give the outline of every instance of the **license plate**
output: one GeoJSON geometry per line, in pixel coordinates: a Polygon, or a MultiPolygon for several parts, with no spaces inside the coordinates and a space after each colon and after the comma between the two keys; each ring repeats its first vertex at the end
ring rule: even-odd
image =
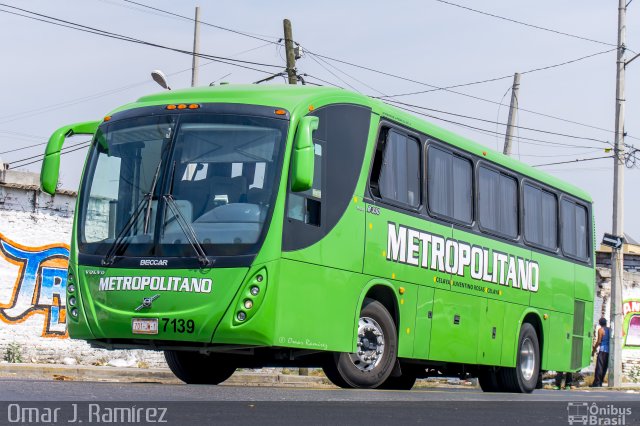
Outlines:
{"type": "Polygon", "coordinates": [[[158,318],[132,318],[132,334],[151,334],[153,335],[158,334],[158,318]]]}

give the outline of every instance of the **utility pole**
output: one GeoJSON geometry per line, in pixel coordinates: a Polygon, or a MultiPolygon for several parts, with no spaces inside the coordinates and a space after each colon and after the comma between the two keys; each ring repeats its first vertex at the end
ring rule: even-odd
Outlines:
{"type": "MultiPolygon", "coordinates": [[[[624,237],[623,223],[624,219],[624,173],[625,169],[624,148],[625,69],[626,6],[626,0],[619,0],[618,13],[618,38],[616,92],[615,126],[614,167],[613,202],[613,236],[624,237]]],[[[624,273],[623,260],[623,244],[620,248],[612,250],[611,304],[610,309],[611,344],[609,357],[609,378],[608,383],[609,387],[620,387],[622,382],[622,335],[623,331],[622,294],[624,273]]]]}
{"type": "Polygon", "coordinates": [[[293,44],[292,29],[290,20],[284,19],[283,23],[284,27],[284,36],[286,56],[286,69],[288,76],[288,84],[297,84],[296,65],[296,58],[293,44]]]}
{"type": "Polygon", "coordinates": [[[196,6],[195,10],[194,31],[193,56],[192,54],[192,74],[191,87],[195,87],[197,85],[198,77],[199,57],[196,55],[199,54],[200,48],[200,36],[199,32],[200,28],[200,15],[199,6],[196,6]]]}
{"type": "Polygon", "coordinates": [[[512,89],[512,93],[507,126],[504,146],[503,149],[503,153],[506,155],[511,155],[512,141],[517,116],[518,102],[518,93],[520,82],[520,74],[515,72],[512,89]]]}

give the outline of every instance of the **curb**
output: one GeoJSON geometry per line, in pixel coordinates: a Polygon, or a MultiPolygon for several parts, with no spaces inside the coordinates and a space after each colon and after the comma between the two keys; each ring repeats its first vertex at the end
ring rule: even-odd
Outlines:
{"type": "MultiPolygon", "coordinates": [[[[95,366],[47,364],[8,364],[2,363],[0,367],[0,378],[40,380],[69,381],[88,381],[111,382],[144,383],[173,384],[183,384],[168,368],[152,368],[148,369],[112,367],[108,366],[95,366]]],[[[326,378],[317,376],[302,376],[282,374],[277,372],[265,372],[237,371],[223,385],[241,386],[294,387],[335,388],[326,378]]]]}
{"type": "MultiPolygon", "coordinates": [[[[65,381],[85,381],[131,383],[182,384],[183,382],[176,378],[168,368],[152,368],[146,369],[103,366],[66,365],[60,364],[0,363],[0,379],[15,379],[65,381]]],[[[322,376],[302,376],[290,374],[283,374],[277,371],[261,371],[241,370],[233,374],[223,385],[232,386],[277,387],[331,389],[339,389],[322,376]]],[[[475,388],[475,386],[462,385],[454,383],[442,382],[443,379],[428,379],[419,381],[416,385],[417,389],[438,388],[475,388]]],[[[595,391],[621,391],[632,392],[640,390],[640,385],[626,382],[621,388],[612,388],[606,387],[598,388],[580,387],[571,391],[582,393],[587,393],[595,391]]]]}

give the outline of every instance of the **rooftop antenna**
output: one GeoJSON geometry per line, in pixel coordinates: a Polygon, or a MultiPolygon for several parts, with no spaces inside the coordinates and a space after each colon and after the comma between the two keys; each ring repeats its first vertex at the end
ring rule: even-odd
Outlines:
{"type": "Polygon", "coordinates": [[[153,70],[151,73],[152,79],[158,84],[162,87],[167,90],[171,90],[171,89],[168,84],[167,79],[164,73],[160,70],[153,70]]]}

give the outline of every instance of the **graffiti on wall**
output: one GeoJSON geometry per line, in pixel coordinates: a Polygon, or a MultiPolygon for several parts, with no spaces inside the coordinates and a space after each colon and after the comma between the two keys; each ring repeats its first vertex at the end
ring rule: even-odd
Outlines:
{"type": "Polygon", "coordinates": [[[640,346],[640,300],[632,299],[634,300],[625,300],[623,304],[623,311],[624,319],[623,328],[625,336],[625,347],[636,347],[640,346]]]}
{"type": "MultiPolygon", "coordinates": [[[[10,291],[10,298],[6,300],[0,300],[0,320],[9,324],[17,324],[23,322],[33,315],[41,315],[45,318],[42,333],[42,337],[56,337],[63,338],[67,337],[66,324],[66,291],[69,248],[66,244],[55,244],[39,247],[26,247],[12,241],[0,234],[0,256],[15,268],[17,276],[10,291]]],[[[0,288],[0,294],[5,294],[4,288],[0,288]]]]}

